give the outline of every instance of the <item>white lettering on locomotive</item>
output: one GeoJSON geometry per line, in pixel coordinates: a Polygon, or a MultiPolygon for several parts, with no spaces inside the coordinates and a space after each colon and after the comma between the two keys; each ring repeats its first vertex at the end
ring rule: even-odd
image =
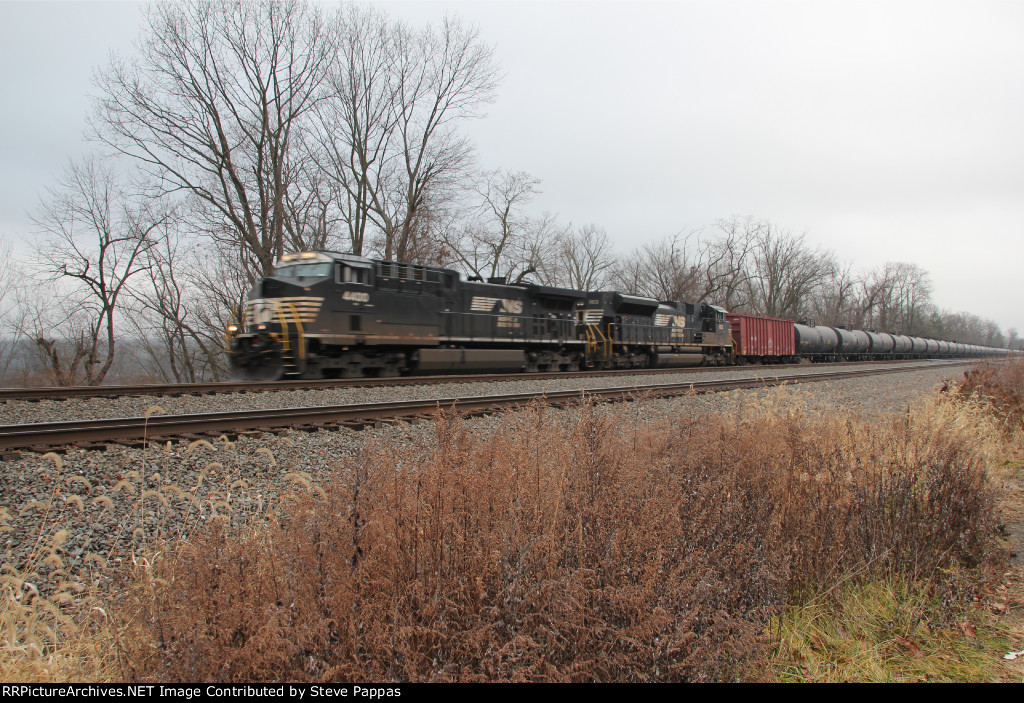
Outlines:
{"type": "Polygon", "coordinates": [[[656,314],[654,317],[654,322],[655,326],[663,326],[686,327],[686,317],[678,315],[656,314]]]}
{"type": "Polygon", "coordinates": [[[474,296],[471,301],[470,309],[474,312],[493,312],[499,302],[501,306],[500,312],[517,315],[523,312],[523,301],[514,299],[502,299],[479,296],[474,296]]]}
{"type": "Polygon", "coordinates": [[[342,295],[342,300],[354,302],[360,302],[364,303],[369,302],[370,298],[369,294],[364,292],[346,291],[342,295]]]}
{"type": "Polygon", "coordinates": [[[470,309],[474,312],[491,312],[499,299],[494,298],[474,296],[471,301],[470,309]]]}

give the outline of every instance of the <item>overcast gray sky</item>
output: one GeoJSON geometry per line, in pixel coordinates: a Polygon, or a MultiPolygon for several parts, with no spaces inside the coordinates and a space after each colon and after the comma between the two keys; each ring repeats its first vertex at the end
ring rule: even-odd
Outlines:
{"type": "MultiPolygon", "coordinates": [[[[447,11],[479,26],[483,39],[494,45],[504,78],[487,118],[469,126],[484,167],[527,171],[544,181],[533,208],[558,213],[564,221],[603,226],[624,254],[634,246],[735,215],[753,215],[800,234],[863,270],[896,260],[917,263],[932,273],[936,305],[981,315],[1024,333],[1024,10],[1024,1],[788,1],[562,2],[511,0],[502,2],[379,2],[389,12],[415,23],[436,21],[447,11]]],[[[19,241],[28,229],[26,213],[66,161],[93,148],[82,139],[93,70],[105,64],[110,52],[130,53],[139,24],[139,4],[128,2],[0,2],[0,237],[19,241]]]]}

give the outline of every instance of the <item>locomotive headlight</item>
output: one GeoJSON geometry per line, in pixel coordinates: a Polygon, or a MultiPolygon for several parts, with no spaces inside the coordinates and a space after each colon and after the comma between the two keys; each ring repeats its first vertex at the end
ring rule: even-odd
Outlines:
{"type": "Polygon", "coordinates": [[[226,330],[231,334],[235,334],[238,330],[238,326],[234,325],[229,325],[226,330]]]}

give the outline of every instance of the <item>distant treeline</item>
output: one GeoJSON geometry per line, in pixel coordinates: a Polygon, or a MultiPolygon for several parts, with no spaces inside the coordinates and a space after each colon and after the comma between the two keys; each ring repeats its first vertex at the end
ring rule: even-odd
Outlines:
{"type": "Polygon", "coordinates": [[[97,146],[94,154],[71,164],[46,192],[34,216],[29,260],[12,263],[9,243],[0,242],[0,337],[13,340],[0,346],[0,377],[3,383],[89,384],[139,377],[182,382],[224,378],[224,330],[237,320],[248,290],[288,251],[331,249],[404,262],[449,266],[467,274],[592,290],[609,288],[665,300],[713,302],[730,310],[999,346],[1016,343],[1016,333],[975,315],[935,309],[928,273],[913,263],[891,263],[862,273],[767,220],[736,217],[641,245],[630,252],[615,251],[613,240],[643,233],[606,232],[599,224],[575,225],[550,214],[531,215],[540,180],[525,172],[482,168],[462,127],[495,98],[500,78],[493,50],[474,29],[449,16],[425,27],[412,27],[371,6],[259,0],[189,0],[149,4],[135,57],[115,57],[98,72],[85,134],[97,146]]]}

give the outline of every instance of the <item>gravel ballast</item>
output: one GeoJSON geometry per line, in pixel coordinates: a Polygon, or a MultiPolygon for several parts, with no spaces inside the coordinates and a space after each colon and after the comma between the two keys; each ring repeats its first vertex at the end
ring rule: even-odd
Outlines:
{"type": "MultiPolygon", "coordinates": [[[[188,396],[127,396],[116,398],[71,398],[66,400],[10,401],[0,405],[0,425],[125,417],[141,417],[154,406],[167,415],[229,411],[247,409],[266,409],[371,403],[417,399],[435,399],[598,388],[745,378],[761,373],[765,376],[810,374],[844,367],[839,366],[805,364],[789,367],[759,369],[755,366],[713,371],[681,370],[677,373],[610,377],[605,376],[547,379],[532,378],[528,375],[514,381],[450,383],[416,385],[347,387],[312,390],[269,391],[188,396]]],[[[879,369],[906,365],[897,363],[871,366],[879,369]]]]}

